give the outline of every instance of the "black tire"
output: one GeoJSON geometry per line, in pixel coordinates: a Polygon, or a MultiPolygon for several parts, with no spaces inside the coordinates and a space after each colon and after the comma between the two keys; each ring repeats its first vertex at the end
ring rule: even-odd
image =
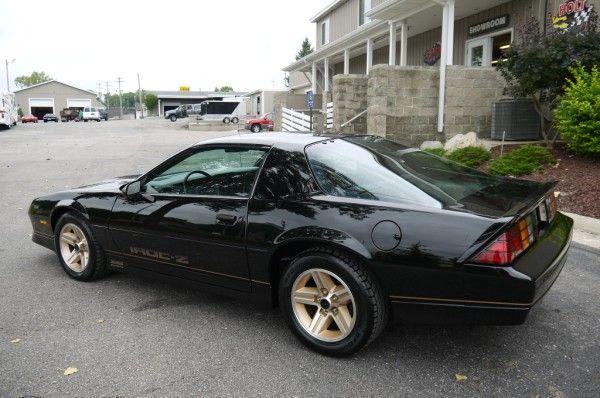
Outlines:
{"type": "Polygon", "coordinates": [[[332,356],[347,356],[356,352],[371,342],[379,336],[386,326],[389,314],[389,303],[379,285],[371,274],[353,258],[335,249],[317,247],[303,252],[296,256],[282,274],[279,286],[279,302],[284,318],[300,341],[308,347],[322,354],[332,356]],[[356,318],[354,326],[350,333],[342,340],[335,342],[326,342],[310,335],[301,325],[294,314],[291,293],[294,282],[299,275],[312,268],[320,268],[334,273],[348,286],[356,302],[356,318]]]}
{"type": "Polygon", "coordinates": [[[254,133],[258,133],[261,132],[262,128],[260,124],[253,124],[251,127],[251,131],[254,133]]]}
{"type": "Polygon", "coordinates": [[[240,123],[239,122],[239,118],[238,117],[234,117],[231,119],[231,123],[236,124],[240,123]]]}
{"type": "Polygon", "coordinates": [[[224,125],[225,124],[229,124],[231,123],[231,119],[229,117],[225,117],[223,120],[224,125]]]}
{"type": "Polygon", "coordinates": [[[177,116],[175,115],[171,115],[169,118],[171,122],[176,122],[177,120],[177,116]]]}
{"type": "Polygon", "coordinates": [[[96,240],[88,223],[80,217],[76,216],[75,213],[67,212],[59,219],[54,230],[54,241],[57,255],[62,267],[69,276],[80,281],[90,281],[103,277],[107,272],[106,264],[107,262],[103,250],[96,240]],[[66,223],[76,224],[83,232],[89,245],[89,257],[88,264],[82,272],[77,272],[68,267],[63,258],[60,251],[60,231],[66,223]]]}

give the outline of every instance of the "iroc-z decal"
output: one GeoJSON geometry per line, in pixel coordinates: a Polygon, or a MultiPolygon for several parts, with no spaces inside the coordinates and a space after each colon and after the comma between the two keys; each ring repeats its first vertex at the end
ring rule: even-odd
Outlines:
{"type": "Polygon", "coordinates": [[[150,258],[165,261],[174,262],[180,264],[189,265],[189,260],[187,256],[179,255],[161,251],[150,249],[134,247],[129,247],[131,254],[150,258]]]}

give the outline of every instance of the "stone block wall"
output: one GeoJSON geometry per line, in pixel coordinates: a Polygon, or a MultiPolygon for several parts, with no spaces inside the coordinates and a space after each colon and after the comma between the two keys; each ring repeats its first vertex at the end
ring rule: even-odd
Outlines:
{"type": "Polygon", "coordinates": [[[491,117],[492,103],[502,98],[505,86],[505,81],[498,71],[494,68],[469,67],[461,66],[449,66],[446,75],[445,127],[444,132],[447,139],[459,133],[476,132],[479,138],[489,138],[491,130],[491,117]]]}
{"type": "Polygon", "coordinates": [[[332,97],[334,105],[334,114],[333,127],[332,131],[349,133],[353,132],[360,133],[364,133],[368,132],[366,115],[358,118],[352,124],[352,126],[345,126],[342,130],[341,125],[345,123],[360,113],[367,109],[367,95],[368,77],[365,75],[347,75],[339,74],[334,76],[333,81],[332,97]]]}
{"type": "Polygon", "coordinates": [[[415,146],[426,140],[439,139],[437,132],[438,94],[439,68],[429,67],[405,67],[382,65],[376,65],[371,70],[368,81],[368,104],[367,121],[369,133],[387,137],[395,141],[409,145],[415,146]]]}

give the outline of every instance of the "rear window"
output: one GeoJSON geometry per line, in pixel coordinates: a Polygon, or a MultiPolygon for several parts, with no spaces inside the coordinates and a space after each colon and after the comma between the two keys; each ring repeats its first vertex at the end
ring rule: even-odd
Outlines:
{"type": "Polygon", "coordinates": [[[456,205],[463,199],[483,190],[498,182],[497,178],[428,153],[404,146],[382,138],[370,136],[358,136],[315,143],[306,148],[307,157],[319,186],[329,195],[394,202],[411,202],[427,206],[439,207],[456,205]]]}

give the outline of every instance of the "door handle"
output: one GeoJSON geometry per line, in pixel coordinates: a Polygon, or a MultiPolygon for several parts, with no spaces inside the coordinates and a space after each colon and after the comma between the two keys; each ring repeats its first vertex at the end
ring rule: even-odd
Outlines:
{"type": "Polygon", "coordinates": [[[237,216],[230,214],[222,213],[218,213],[216,217],[219,222],[225,224],[231,225],[235,224],[238,218],[237,216]]]}

